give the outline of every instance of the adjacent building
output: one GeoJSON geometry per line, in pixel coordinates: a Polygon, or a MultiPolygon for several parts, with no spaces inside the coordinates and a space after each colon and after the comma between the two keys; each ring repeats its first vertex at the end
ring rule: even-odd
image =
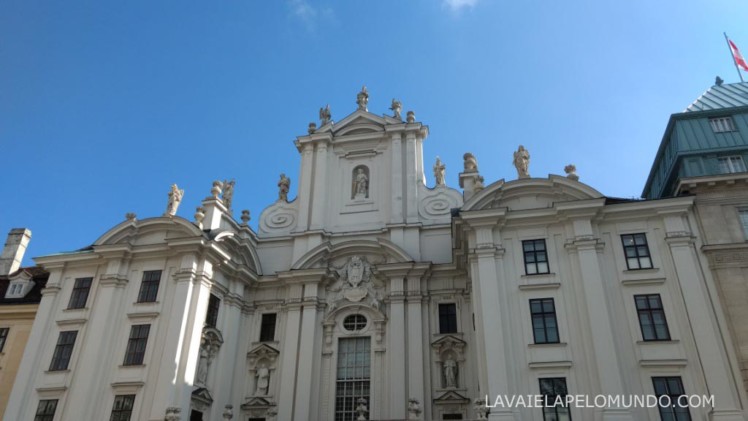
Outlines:
{"type": "Polygon", "coordinates": [[[28,229],[18,228],[10,231],[0,257],[0,417],[4,413],[18,369],[25,351],[27,342],[41,298],[41,291],[46,284],[48,273],[39,267],[22,268],[21,265],[25,251],[31,238],[31,233],[28,229]]]}
{"type": "Polygon", "coordinates": [[[694,198],[696,219],[702,241],[701,250],[708,258],[705,267],[709,269],[717,285],[716,293],[723,305],[729,331],[732,335],[745,387],[748,391],[748,175],[746,167],[748,156],[748,83],[725,84],[718,78],[717,82],[684,111],[671,116],[642,196],[649,199],[686,195],[694,198]]]}
{"type": "Polygon", "coordinates": [[[474,155],[465,154],[458,190],[448,186],[443,163],[425,164],[422,148],[430,130],[393,100],[393,116],[369,113],[366,88],[357,95],[357,110],[335,122],[328,107],[320,110],[320,127],[314,123],[294,143],[302,158],[296,198],[289,199],[291,182],[284,174],[277,181],[279,198],[261,213],[256,233],[249,226],[249,211],[233,211],[234,181],[217,181],[189,219],[177,215],[184,193],[173,185],[164,215],[140,219],[133,213],[83,250],[34,259],[50,274],[6,413],[7,420],[283,420],[569,420],[746,420],[746,401],[724,310],[705,256],[693,196],[641,201],[610,198],[580,181],[571,165],[563,176],[530,177],[529,152],[522,147],[514,154],[518,178],[486,184],[474,155]],[[636,395],[714,397],[703,405],[632,408],[609,400],[598,408],[509,406],[496,404],[499,397],[541,395],[547,398],[598,394],[622,397],[636,395]],[[427,182],[425,171],[433,172],[433,182],[427,182]]]}

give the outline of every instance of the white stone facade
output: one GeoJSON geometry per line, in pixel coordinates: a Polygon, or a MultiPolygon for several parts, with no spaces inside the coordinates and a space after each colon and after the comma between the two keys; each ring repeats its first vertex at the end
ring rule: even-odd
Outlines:
{"type": "MultiPolygon", "coordinates": [[[[569,394],[653,394],[652,377],[680,377],[687,394],[716,395],[716,408],[689,408],[693,419],[746,420],[745,398],[723,315],[695,228],[691,198],[650,201],[611,201],[578,180],[557,176],[494,182],[484,187],[474,157],[459,176],[462,192],[440,183],[431,189],[425,184],[423,144],[429,130],[408,113],[408,122],[367,112],[368,93],[361,91],[358,110],[337,123],[328,118],[295,141],[302,159],[296,199],[286,200],[287,184],[281,177],[279,199],[260,214],[258,233],[235,221],[218,184],[196,214],[196,223],[172,214],[139,220],[132,215],[98,239],[89,250],[37,258],[51,274],[6,413],[6,420],[32,419],[41,400],[58,400],[54,420],[108,420],[118,396],[134,396],[131,420],[189,419],[198,410],[204,419],[335,420],[339,407],[344,347],[364,370],[355,388],[368,398],[354,410],[366,419],[478,419],[483,413],[473,400],[486,396],[538,394],[540,378],[564,378],[569,394]],[[660,294],[670,339],[644,342],[633,295],[660,294]],[[530,299],[554,299],[557,341],[536,344],[530,299]],[[645,234],[653,268],[628,270],[620,236],[645,234]],[[548,273],[527,275],[522,240],[544,240],[548,273]],[[61,332],[77,331],[66,369],[50,369],[61,332]],[[85,307],[68,309],[76,278],[94,278],[85,307]],[[128,361],[135,326],[149,325],[144,352],[128,361]],[[149,298],[142,285],[152,271],[161,271],[155,295],[149,298]],[[440,309],[453,312],[440,323],[440,309]]],[[[658,420],[657,409],[570,409],[574,420],[658,420]]],[[[542,408],[490,409],[491,420],[543,420],[542,408]]]]}

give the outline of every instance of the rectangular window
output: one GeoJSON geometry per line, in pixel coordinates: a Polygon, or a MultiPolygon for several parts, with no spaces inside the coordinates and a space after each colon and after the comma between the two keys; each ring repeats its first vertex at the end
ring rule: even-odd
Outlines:
{"type": "Polygon", "coordinates": [[[745,239],[748,240],[748,209],[740,209],[738,212],[741,225],[745,239]]]}
{"type": "Polygon", "coordinates": [[[457,327],[456,304],[452,303],[438,305],[439,317],[439,332],[443,334],[446,333],[454,333],[458,332],[457,327]]]}
{"type": "Polygon", "coordinates": [[[647,295],[634,295],[643,341],[661,341],[670,340],[669,330],[662,305],[660,294],[651,294],[647,295]]]}
{"type": "Polygon", "coordinates": [[[274,341],[275,330],[276,324],[276,313],[266,313],[262,315],[261,323],[260,342],[267,342],[274,341]]]}
{"type": "Polygon", "coordinates": [[[724,117],[710,118],[709,122],[714,133],[718,133],[729,132],[737,131],[736,130],[732,117],[728,116],[724,117]]]}
{"type": "Polygon", "coordinates": [[[144,271],[141,286],[138,297],[138,302],[155,302],[157,297],[161,275],[161,270],[156,270],[154,271],[144,271]]]}
{"type": "Polygon", "coordinates": [[[0,351],[1,353],[4,349],[7,339],[9,332],[9,328],[0,328],[0,351]]]}
{"type": "Polygon", "coordinates": [[[442,420],[463,420],[462,414],[444,414],[442,418],[442,420]]]}
{"type": "Polygon", "coordinates": [[[571,421],[571,415],[569,407],[566,403],[567,387],[565,378],[539,378],[540,394],[544,396],[544,402],[549,405],[543,408],[543,421],[571,421]]]}
{"type": "Polygon", "coordinates": [[[358,337],[356,338],[339,338],[338,353],[335,410],[335,421],[351,421],[359,419],[356,410],[359,399],[365,399],[369,408],[370,396],[370,337],[358,337]]]}
{"type": "Polygon", "coordinates": [[[553,343],[559,343],[559,338],[554,301],[551,297],[544,299],[534,299],[530,300],[530,305],[534,339],[534,343],[538,344],[553,343]]]}
{"type": "Polygon", "coordinates": [[[34,421],[53,421],[55,413],[58,400],[40,400],[37,409],[34,421]]]}
{"type": "Polygon", "coordinates": [[[132,365],[143,365],[144,356],[148,338],[150,327],[149,323],[142,325],[132,325],[127,347],[126,354],[123,365],[127,366],[132,365]]]}
{"type": "Polygon", "coordinates": [[[628,270],[649,269],[653,267],[649,249],[648,246],[646,236],[643,232],[636,234],[629,234],[621,235],[628,270]]]}
{"type": "Polygon", "coordinates": [[[725,174],[730,173],[734,173],[745,172],[746,168],[745,164],[741,156],[729,156],[725,157],[718,158],[719,172],[725,174]]]}
{"type": "Polygon", "coordinates": [[[67,370],[74,346],[77,335],[77,331],[67,331],[63,332],[60,332],[56,346],[53,355],[52,361],[50,365],[49,371],[56,371],[67,370]]]}
{"type": "Polygon", "coordinates": [[[525,273],[528,275],[541,274],[545,274],[549,273],[549,268],[546,248],[546,244],[544,238],[539,240],[528,240],[522,241],[525,267],[525,273]]]}
{"type": "Polygon", "coordinates": [[[71,295],[68,307],[70,309],[77,309],[84,308],[86,304],[92,282],[92,278],[77,278],[75,281],[74,287],[71,295]]]}
{"type": "Polygon", "coordinates": [[[216,327],[221,300],[217,296],[210,294],[207,312],[206,316],[205,325],[215,328],[216,327]]]}
{"type": "Polygon", "coordinates": [[[130,421],[133,409],[135,399],[135,395],[117,395],[114,400],[110,421],[130,421]]]}
{"type": "Polygon", "coordinates": [[[669,396],[671,405],[669,406],[660,406],[659,411],[662,420],[683,421],[691,421],[690,413],[687,406],[688,402],[685,398],[679,401],[680,397],[685,395],[683,385],[680,377],[652,377],[655,393],[658,398],[661,396],[669,396]]]}

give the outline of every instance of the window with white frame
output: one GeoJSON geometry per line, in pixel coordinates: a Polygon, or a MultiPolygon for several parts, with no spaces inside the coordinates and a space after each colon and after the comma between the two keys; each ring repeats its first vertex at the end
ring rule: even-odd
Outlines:
{"type": "Polygon", "coordinates": [[[718,158],[719,171],[724,174],[728,173],[732,173],[745,172],[746,168],[745,164],[741,156],[736,155],[734,156],[730,156],[722,157],[718,158]]]}
{"type": "Polygon", "coordinates": [[[336,382],[335,421],[351,421],[359,419],[356,408],[365,401],[370,402],[370,373],[371,369],[370,342],[370,337],[355,337],[353,338],[340,338],[338,345],[337,378],[336,382]]]}
{"type": "Polygon", "coordinates": [[[712,129],[714,133],[732,132],[736,130],[733,120],[731,116],[720,117],[710,118],[709,121],[712,129]]]}

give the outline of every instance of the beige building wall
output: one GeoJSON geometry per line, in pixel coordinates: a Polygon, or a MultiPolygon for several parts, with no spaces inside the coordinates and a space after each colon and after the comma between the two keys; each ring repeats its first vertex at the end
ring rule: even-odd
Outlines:
{"type": "Polygon", "coordinates": [[[23,304],[21,305],[6,305],[0,306],[0,328],[9,328],[8,336],[4,347],[0,353],[0,418],[4,413],[20,363],[22,359],[36,313],[38,308],[38,304],[23,304]]]}

